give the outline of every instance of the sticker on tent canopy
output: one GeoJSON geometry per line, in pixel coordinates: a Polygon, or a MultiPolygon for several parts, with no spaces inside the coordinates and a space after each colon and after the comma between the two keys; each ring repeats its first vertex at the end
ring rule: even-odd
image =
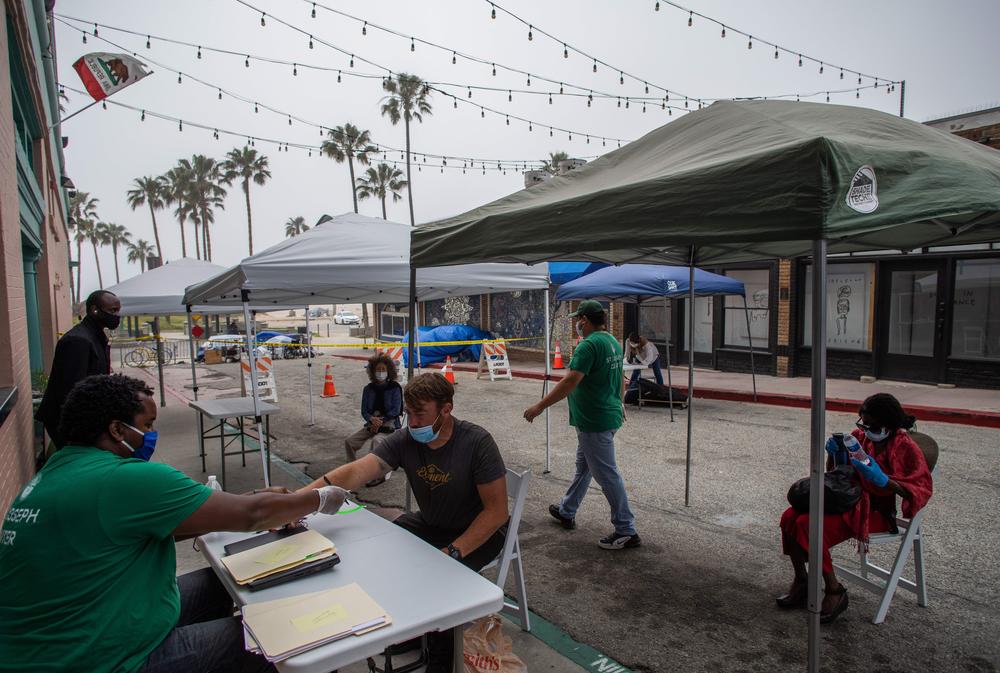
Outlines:
{"type": "Polygon", "coordinates": [[[871,166],[863,165],[854,175],[845,201],[849,207],[860,213],[872,213],[878,208],[877,182],[874,170],[871,166]]]}

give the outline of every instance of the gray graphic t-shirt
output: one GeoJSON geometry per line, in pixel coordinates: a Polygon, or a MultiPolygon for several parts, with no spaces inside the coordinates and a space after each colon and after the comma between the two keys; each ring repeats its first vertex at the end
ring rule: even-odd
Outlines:
{"type": "Polygon", "coordinates": [[[455,419],[452,436],[444,446],[434,449],[414,440],[406,428],[395,432],[374,448],[373,453],[393,468],[402,467],[406,473],[423,518],[429,525],[458,532],[464,531],[484,508],[476,486],[488,483],[505,476],[505,466],[496,442],[486,430],[470,422],[455,419]]]}

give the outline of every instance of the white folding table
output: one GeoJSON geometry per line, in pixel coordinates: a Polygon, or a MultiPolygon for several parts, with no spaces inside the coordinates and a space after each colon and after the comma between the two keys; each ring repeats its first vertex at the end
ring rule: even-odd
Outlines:
{"type": "Polygon", "coordinates": [[[390,625],[361,636],[353,636],[321,646],[278,663],[277,668],[284,673],[325,673],[378,655],[389,645],[400,643],[430,631],[455,630],[455,673],[464,671],[462,651],[463,627],[466,623],[501,610],[504,600],[502,590],[493,583],[401,528],[366,510],[337,515],[310,515],[306,525],[333,540],[341,560],[333,569],[270,588],[252,592],[236,584],[220,561],[225,544],[247,537],[248,533],[213,533],[199,538],[203,554],[238,605],[277,599],[334,588],[357,582],[392,618],[390,625]]]}
{"type": "MultiPolygon", "coordinates": [[[[221,485],[226,488],[226,460],[228,456],[240,455],[244,468],[246,464],[246,454],[260,452],[261,438],[248,434],[245,419],[254,417],[253,399],[249,397],[239,397],[211,400],[190,401],[188,406],[197,412],[197,422],[200,454],[203,474],[206,470],[206,462],[205,439],[220,439],[221,485]],[[246,449],[246,439],[249,436],[257,441],[258,449],[246,449]],[[240,451],[226,451],[227,447],[238,439],[240,443],[240,451]],[[206,428],[205,419],[216,423],[206,428]]],[[[269,416],[280,411],[277,405],[262,401],[259,405],[259,411],[264,420],[264,433],[269,435],[269,416]]],[[[266,453],[264,463],[269,469],[270,441],[264,443],[266,453]]]]}

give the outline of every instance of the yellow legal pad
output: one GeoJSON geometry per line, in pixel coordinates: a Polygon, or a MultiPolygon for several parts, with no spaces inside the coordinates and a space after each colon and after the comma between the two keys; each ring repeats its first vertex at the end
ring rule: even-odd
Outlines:
{"type": "Polygon", "coordinates": [[[305,563],[322,559],[333,555],[336,551],[332,541],[312,529],[301,533],[283,538],[267,544],[221,558],[222,562],[236,581],[242,585],[272,574],[284,571],[305,563]]]}
{"type": "Polygon", "coordinates": [[[321,645],[353,635],[360,635],[391,624],[391,618],[356,582],[343,587],[277,600],[250,604],[243,607],[243,622],[247,635],[247,649],[261,652],[270,662],[279,661],[321,645]]]}

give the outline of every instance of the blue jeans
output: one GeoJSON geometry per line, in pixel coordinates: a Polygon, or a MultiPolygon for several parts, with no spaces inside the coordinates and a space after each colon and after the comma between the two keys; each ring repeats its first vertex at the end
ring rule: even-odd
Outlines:
{"type": "Polygon", "coordinates": [[[233,616],[233,601],[213,571],[206,568],[179,576],[177,580],[181,602],[181,611],[177,625],[150,654],[138,673],[175,673],[181,671],[188,673],[275,673],[275,667],[260,655],[247,652],[244,647],[244,630],[240,618],[233,616]]]}
{"type": "Polygon", "coordinates": [[[628,500],[623,480],[616,464],[614,441],[615,430],[600,432],[584,432],[577,430],[578,440],[575,476],[566,494],[562,499],[560,505],[560,515],[569,518],[574,518],[593,478],[601,488],[611,508],[611,517],[616,533],[620,535],[636,535],[635,518],[629,507],[628,500]]]}
{"type": "MultiPolygon", "coordinates": [[[[649,365],[653,371],[654,377],[657,383],[663,385],[664,381],[662,372],[658,358],[649,365]]],[[[629,389],[638,386],[637,381],[640,377],[640,374],[645,370],[641,369],[636,369],[631,374],[629,385],[629,389]]]]}

